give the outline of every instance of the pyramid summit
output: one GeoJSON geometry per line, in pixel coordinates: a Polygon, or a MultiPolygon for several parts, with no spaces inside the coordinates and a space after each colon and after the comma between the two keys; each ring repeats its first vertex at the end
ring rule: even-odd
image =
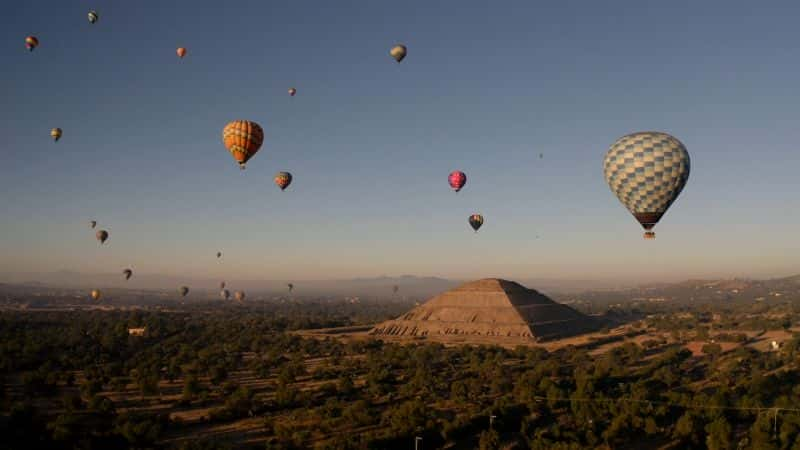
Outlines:
{"type": "Polygon", "coordinates": [[[440,338],[450,336],[465,336],[509,338],[525,341],[536,341],[556,339],[593,331],[600,327],[598,320],[582,314],[565,305],[557,303],[540,293],[512,281],[491,278],[469,282],[438,295],[400,317],[382,323],[373,328],[369,334],[380,336],[398,336],[440,338]]]}

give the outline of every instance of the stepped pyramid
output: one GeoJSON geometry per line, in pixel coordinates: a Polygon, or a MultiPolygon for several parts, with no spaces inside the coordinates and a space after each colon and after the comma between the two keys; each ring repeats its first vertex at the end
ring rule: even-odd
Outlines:
{"type": "Polygon", "coordinates": [[[599,321],[576,311],[565,305],[557,303],[536,291],[525,287],[515,282],[499,279],[483,279],[465,284],[436,296],[400,317],[380,324],[371,330],[370,334],[382,336],[403,336],[418,337],[473,336],[507,338],[537,341],[555,339],[592,331],[600,327],[599,321]]]}

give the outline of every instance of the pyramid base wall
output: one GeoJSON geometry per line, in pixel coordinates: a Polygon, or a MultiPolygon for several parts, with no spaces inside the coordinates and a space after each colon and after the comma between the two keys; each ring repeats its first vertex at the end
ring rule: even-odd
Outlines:
{"type": "Polygon", "coordinates": [[[535,333],[531,331],[531,327],[524,325],[504,325],[485,323],[438,323],[426,321],[413,321],[393,320],[381,324],[371,330],[369,334],[377,336],[413,337],[427,337],[470,336],[490,338],[514,338],[538,342],[571,337],[576,335],[595,331],[599,328],[594,321],[583,323],[571,320],[534,324],[535,333]]]}

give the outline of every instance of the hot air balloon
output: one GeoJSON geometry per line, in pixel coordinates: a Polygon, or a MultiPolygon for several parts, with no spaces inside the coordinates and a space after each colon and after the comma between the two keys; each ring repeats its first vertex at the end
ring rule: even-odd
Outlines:
{"type": "Polygon", "coordinates": [[[93,220],[89,222],[91,228],[94,229],[96,226],[97,222],[93,220]]]}
{"type": "Polygon", "coordinates": [[[258,152],[263,142],[263,130],[260,125],[254,122],[243,120],[238,120],[228,123],[223,130],[223,142],[225,146],[239,164],[241,169],[245,169],[245,163],[258,152]]]}
{"type": "Polygon", "coordinates": [[[290,293],[291,293],[294,287],[295,286],[291,283],[288,283],[287,286],[288,288],[290,293]]]}
{"type": "Polygon", "coordinates": [[[99,19],[99,16],[96,11],[92,10],[87,14],[87,17],[90,23],[92,24],[96,23],[99,19]]]}
{"type": "Polygon", "coordinates": [[[293,97],[294,96],[296,95],[297,91],[297,89],[292,87],[293,88],[289,88],[288,91],[289,95],[293,97]]]}
{"type": "Polygon", "coordinates": [[[407,54],[407,47],[401,44],[399,44],[395,46],[390,50],[390,55],[399,63],[405,58],[407,54]]]}
{"type": "Polygon", "coordinates": [[[53,128],[50,133],[51,137],[57,142],[63,134],[61,129],[59,128],[53,128]]]}
{"type": "Polygon", "coordinates": [[[677,138],[662,132],[638,132],[621,137],[611,146],[604,158],[604,176],[610,188],[620,201],[633,215],[645,230],[644,238],[649,239],[655,238],[653,228],[684,188],[690,174],[690,157],[684,145],[677,138]]]}
{"type": "Polygon", "coordinates": [[[222,254],[221,252],[217,252],[216,256],[218,257],[216,258],[221,258],[222,254]]]}
{"type": "Polygon", "coordinates": [[[100,290],[96,289],[95,289],[91,291],[90,295],[92,299],[93,300],[97,301],[101,298],[102,294],[100,290]]]}
{"type": "Polygon", "coordinates": [[[126,280],[129,280],[131,277],[133,273],[131,269],[124,269],[123,272],[124,275],[126,280]]]}
{"type": "Polygon", "coordinates": [[[108,239],[109,235],[109,233],[105,230],[98,230],[96,233],[96,239],[101,242],[99,243],[102,245],[108,239]]]}
{"type": "Polygon", "coordinates": [[[230,291],[226,289],[222,289],[220,293],[220,297],[221,296],[223,300],[228,300],[230,297],[230,291]]]}
{"type": "Polygon", "coordinates": [[[478,214],[474,214],[469,217],[469,223],[476,233],[477,233],[478,229],[481,227],[484,222],[484,219],[482,215],[478,214]]]}
{"type": "Polygon", "coordinates": [[[234,294],[234,298],[238,301],[244,301],[245,297],[245,293],[242,291],[236,291],[234,294]]]}
{"type": "Polygon", "coordinates": [[[188,294],[189,290],[189,287],[185,286],[183,286],[179,288],[180,295],[183,297],[184,297],[188,294]]]}
{"type": "Polygon", "coordinates": [[[179,58],[183,58],[187,52],[187,49],[183,47],[180,47],[176,49],[176,52],[179,57],[179,58]]]}
{"type": "Polygon", "coordinates": [[[467,179],[466,175],[460,171],[454,171],[448,176],[448,181],[451,187],[457,192],[461,190],[465,184],[467,179]]]}
{"type": "Polygon", "coordinates": [[[219,285],[221,290],[225,288],[226,284],[226,282],[225,281],[221,281],[219,285]]]}
{"type": "Polygon", "coordinates": [[[543,159],[543,153],[540,153],[539,156],[540,159],[543,159]]]}
{"type": "Polygon", "coordinates": [[[399,291],[399,287],[398,285],[394,285],[393,288],[393,293],[395,294],[399,291]]]}
{"type": "Polygon", "coordinates": [[[38,47],[39,43],[38,39],[34,36],[27,36],[25,40],[25,45],[27,49],[31,52],[37,47],[38,47]]]}
{"type": "Polygon", "coordinates": [[[283,191],[291,184],[292,180],[292,175],[288,172],[280,172],[275,175],[274,180],[275,184],[283,191]]]}

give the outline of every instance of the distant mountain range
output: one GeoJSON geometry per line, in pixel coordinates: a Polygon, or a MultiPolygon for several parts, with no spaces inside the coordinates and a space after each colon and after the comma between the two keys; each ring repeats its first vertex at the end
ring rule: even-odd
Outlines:
{"type": "MultiPolygon", "coordinates": [[[[428,298],[458,286],[470,280],[458,280],[408,275],[394,277],[388,276],[334,280],[225,280],[231,290],[241,289],[250,293],[283,294],[288,292],[287,283],[291,282],[294,286],[293,294],[299,296],[309,296],[320,295],[392,297],[394,285],[398,285],[398,297],[428,298]]],[[[609,293],[618,292],[646,292],[673,295],[689,295],[700,290],[740,291],[749,290],[764,291],[800,288],[800,275],[764,280],[735,279],[721,280],[689,280],[676,283],[654,283],[637,286],[633,283],[608,282],[587,280],[568,280],[525,278],[515,280],[524,286],[549,294],[565,294],[598,291],[609,293]]],[[[189,286],[195,291],[218,291],[220,280],[152,274],[135,274],[131,280],[125,281],[122,273],[90,274],[64,270],[40,274],[0,274],[0,283],[40,287],[89,289],[94,288],[127,288],[141,290],[160,290],[171,291],[183,285],[189,286]]]]}
{"type": "Polygon", "coordinates": [[[737,278],[729,279],[690,280],[669,284],[664,283],[644,285],[633,288],[610,290],[590,290],[579,293],[559,295],[554,298],[560,301],[572,304],[588,304],[599,305],[631,302],[665,302],[675,304],[724,304],[740,302],[769,301],[775,300],[779,301],[800,299],[800,275],[761,280],[737,278]]]}

